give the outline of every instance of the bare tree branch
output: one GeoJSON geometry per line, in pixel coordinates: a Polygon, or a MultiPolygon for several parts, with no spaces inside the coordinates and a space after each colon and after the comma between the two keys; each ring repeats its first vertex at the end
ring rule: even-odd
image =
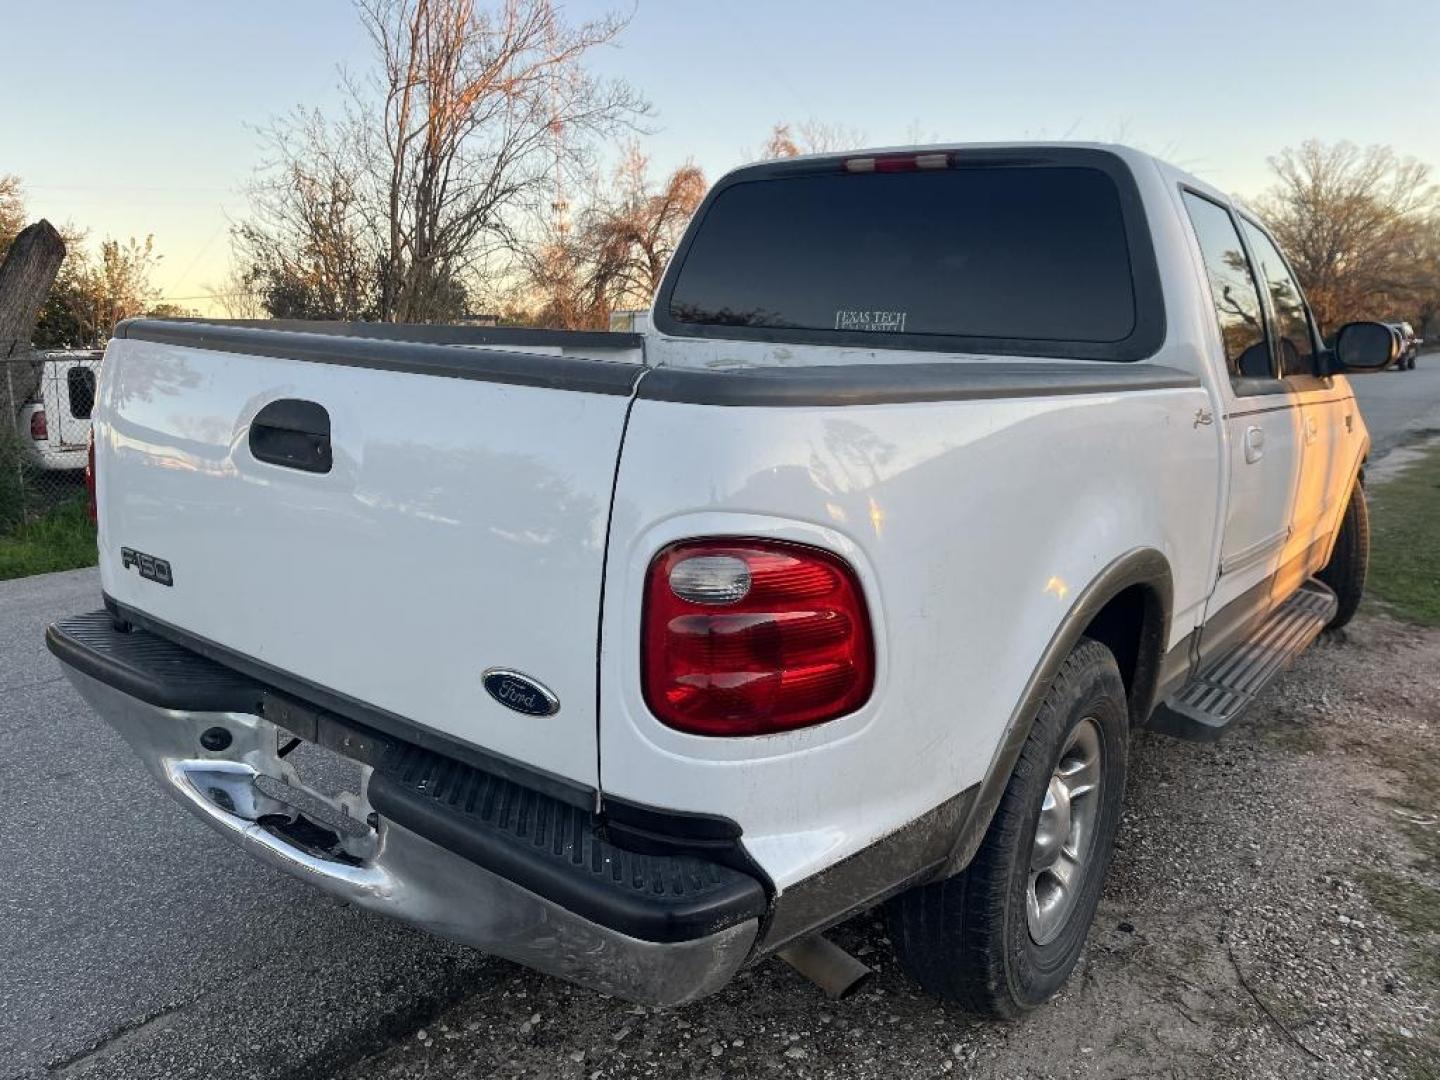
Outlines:
{"type": "Polygon", "coordinates": [[[584,66],[590,52],[614,41],[626,23],[616,15],[572,25],[561,18],[549,0],[497,0],[487,7],[470,0],[356,0],[357,9],[376,52],[376,67],[368,75],[344,80],[350,100],[342,117],[300,112],[272,125],[265,135],[274,155],[252,192],[252,217],[236,230],[237,248],[262,281],[271,312],[409,321],[454,317],[463,312],[474,272],[497,247],[512,242],[519,222],[554,188],[557,176],[587,172],[595,140],[631,128],[649,107],[626,83],[599,81],[584,66]]]}
{"type": "Polygon", "coordinates": [[[856,129],[820,121],[812,117],[796,125],[781,122],[775,124],[768,139],[752,156],[759,160],[766,160],[856,149],[865,145],[865,135],[856,129]]]}
{"type": "Polygon", "coordinates": [[[706,192],[705,176],[693,163],[686,162],[657,186],[650,180],[648,159],[632,144],[617,168],[608,190],[595,190],[574,231],[551,229],[539,244],[520,250],[531,321],[548,326],[575,328],[601,328],[607,325],[610,313],[621,308],[648,308],[689,220],[706,192]]]}
{"type": "Polygon", "coordinates": [[[1413,159],[1398,157],[1389,147],[1377,146],[1361,149],[1347,142],[1327,144],[1312,140],[1269,159],[1278,182],[1255,203],[1289,257],[1322,326],[1329,332],[1353,318],[1397,319],[1440,293],[1435,265],[1417,257],[1427,235],[1434,238],[1436,195],[1428,166],[1413,159]]]}

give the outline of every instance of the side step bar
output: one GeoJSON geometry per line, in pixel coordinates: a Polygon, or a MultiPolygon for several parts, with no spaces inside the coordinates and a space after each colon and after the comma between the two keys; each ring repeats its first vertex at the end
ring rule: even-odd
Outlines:
{"type": "Polygon", "coordinates": [[[1334,593],[1322,583],[1312,578],[1264,621],[1252,637],[1217,657],[1200,673],[1156,708],[1148,727],[1173,737],[1210,742],[1219,738],[1228,725],[1241,715],[1262,691],[1310,645],[1332,619],[1339,605],[1334,593]]]}

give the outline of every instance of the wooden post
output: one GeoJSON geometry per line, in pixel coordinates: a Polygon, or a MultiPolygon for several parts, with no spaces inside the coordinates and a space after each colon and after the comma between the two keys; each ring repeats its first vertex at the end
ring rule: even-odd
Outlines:
{"type": "Polygon", "coordinates": [[[32,397],[39,385],[41,364],[31,358],[31,339],[37,319],[65,255],[66,247],[58,231],[45,219],[23,229],[10,246],[0,267],[0,366],[5,369],[5,378],[0,378],[0,423],[15,424],[20,410],[32,397]]]}

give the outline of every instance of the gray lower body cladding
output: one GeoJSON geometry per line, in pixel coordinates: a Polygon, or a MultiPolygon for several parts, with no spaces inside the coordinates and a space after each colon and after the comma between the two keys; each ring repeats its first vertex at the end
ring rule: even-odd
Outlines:
{"type": "Polygon", "coordinates": [[[972,788],[841,863],[792,886],[771,903],[761,882],[734,866],[693,854],[649,854],[616,845],[622,823],[612,829],[589,811],[436,753],[272,693],[244,675],[138,627],[118,630],[116,615],[103,611],[57,623],[47,634],[51,649],[89,704],[124,737],[158,781],[186,808],[261,859],[355,904],[551,974],[633,1001],[674,1005],[717,991],[746,963],[861,910],[940,870],[977,793],[972,788]],[[336,796],[311,789],[286,755],[296,735],[362,765],[360,790],[336,796]]]}

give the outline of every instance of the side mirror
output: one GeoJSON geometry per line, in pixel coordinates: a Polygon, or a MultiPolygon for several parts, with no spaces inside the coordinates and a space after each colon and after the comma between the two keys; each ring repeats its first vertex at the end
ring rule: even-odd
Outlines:
{"type": "Polygon", "coordinates": [[[1342,326],[1336,336],[1332,353],[1340,372],[1361,373],[1384,370],[1394,363],[1400,352],[1397,335],[1388,325],[1377,322],[1351,322],[1342,326]]]}

